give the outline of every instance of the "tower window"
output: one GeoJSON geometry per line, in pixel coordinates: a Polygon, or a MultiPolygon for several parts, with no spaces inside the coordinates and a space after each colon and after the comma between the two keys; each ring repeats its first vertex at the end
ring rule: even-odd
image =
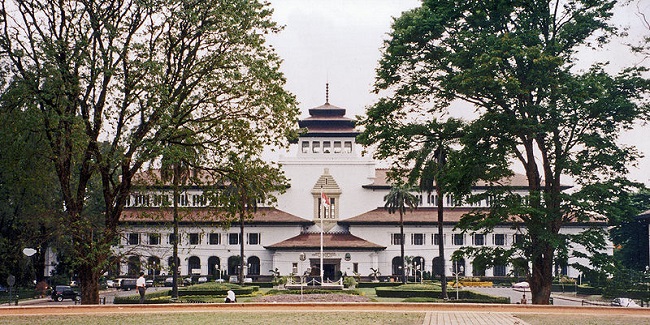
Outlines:
{"type": "Polygon", "coordinates": [[[307,141],[302,141],[302,153],[308,153],[309,151],[309,142],[307,141]]]}
{"type": "Polygon", "coordinates": [[[339,141],[334,141],[334,145],[333,150],[334,153],[341,153],[342,148],[341,146],[341,142],[339,141]]]}
{"type": "Polygon", "coordinates": [[[344,144],[344,153],[351,153],[352,151],[352,142],[350,141],[345,141],[344,144]]]}
{"type": "Polygon", "coordinates": [[[312,149],[313,153],[320,153],[320,142],[314,141],[312,143],[312,149]]]}
{"type": "Polygon", "coordinates": [[[324,141],[323,144],[323,153],[331,153],[331,142],[329,141],[324,141]]]}

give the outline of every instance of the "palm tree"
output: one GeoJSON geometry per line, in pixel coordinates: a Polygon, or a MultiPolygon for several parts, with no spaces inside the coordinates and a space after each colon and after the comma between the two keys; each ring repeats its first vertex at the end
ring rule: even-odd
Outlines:
{"type": "Polygon", "coordinates": [[[179,265],[177,265],[178,257],[179,225],[180,218],[178,205],[182,191],[190,179],[191,169],[193,165],[198,159],[199,154],[196,148],[191,146],[186,146],[178,145],[171,145],[164,149],[161,161],[161,181],[164,183],[171,181],[172,185],[173,199],[172,205],[173,209],[173,239],[172,244],[173,248],[172,257],[172,299],[178,299],[178,269],[179,265]]]}
{"type": "Polygon", "coordinates": [[[407,210],[411,211],[416,208],[419,202],[417,195],[412,194],[415,190],[411,185],[399,184],[390,188],[390,192],[384,197],[385,204],[385,208],[387,208],[389,213],[399,212],[400,220],[399,222],[400,226],[400,242],[402,270],[402,282],[406,284],[406,273],[404,247],[404,239],[403,215],[407,210]]]}
{"type": "Polygon", "coordinates": [[[444,210],[444,202],[443,198],[445,193],[444,184],[451,182],[445,179],[447,175],[447,153],[451,151],[450,144],[459,142],[464,124],[461,120],[450,118],[446,122],[442,123],[433,122],[428,128],[434,132],[428,132],[423,135],[423,140],[419,148],[407,154],[407,160],[414,160],[414,166],[409,175],[409,182],[413,183],[419,181],[419,189],[429,194],[435,191],[436,194],[438,242],[439,256],[443,263],[441,270],[441,284],[442,298],[447,299],[447,286],[444,247],[443,233],[444,210]]]}

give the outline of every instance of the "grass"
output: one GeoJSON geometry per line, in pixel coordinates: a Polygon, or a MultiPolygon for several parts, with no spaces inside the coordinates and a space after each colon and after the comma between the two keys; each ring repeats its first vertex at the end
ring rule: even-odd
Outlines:
{"type": "Polygon", "coordinates": [[[305,313],[273,312],[219,312],[169,313],[117,315],[113,314],[93,315],[64,315],[5,317],[0,317],[0,323],[25,325],[40,324],[49,325],[74,324],[110,325],[117,324],[149,325],[154,324],[235,324],[239,325],[276,324],[290,325],[319,324],[353,324],[357,325],[388,324],[421,325],[426,314],[419,312],[356,312],[313,312],[305,313]]]}
{"type": "Polygon", "coordinates": [[[573,325],[627,325],[631,324],[640,325],[650,325],[650,317],[619,315],[614,315],[610,316],[606,315],[589,315],[581,314],[577,315],[555,314],[515,314],[515,316],[532,325],[546,325],[550,324],[573,325]]]}

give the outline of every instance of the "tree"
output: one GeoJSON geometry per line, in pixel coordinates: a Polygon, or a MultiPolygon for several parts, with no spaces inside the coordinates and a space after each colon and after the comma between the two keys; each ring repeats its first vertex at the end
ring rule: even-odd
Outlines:
{"type": "Polygon", "coordinates": [[[637,193],[632,193],[628,196],[624,196],[619,200],[621,208],[626,210],[628,217],[621,220],[619,224],[615,225],[610,232],[614,244],[616,249],[614,253],[617,260],[626,268],[638,271],[645,271],[649,261],[648,250],[649,245],[648,238],[648,225],[647,220],[638,220],[636,216],[650,209],[650,191],[646,189],[637,193]]]}
{"type": "Polygon", "coordinates": [[[65,235],[65,229],[57,222],[63,211],[54,171],[47,158],[43,153],[47,147],[42,132],[35,131],[34,125],[38,115],[32,110],[22,110],[3,102],[0,106],[0,145],[0,256],[4,256],[0,262],[0,279],[6,279],[10,274],[15,276],[17,285],[33,285],[32,281],[43,281],[45,266],[45,258],[48,248],[55,247],[56,239],[65,235]],[[21,252],[27,247],[37,249],[37,254],[29,258],[21,252]]]}
{"type": "Polygon", "coordinates": [[[244,268],[246,264],[245,245],[245,223],[254,217],[259,205],[272,206],[277,200],[276,193],[283,193],[286,189],[288,181],[278,166],[272,165],[254,156],[246,155],[239,156],[231,155],[227,169],[222,178],[223,188],[218,188],[208,191],[211,204],[217,207],[224,222],[224,227],[228,227],[236,221],[240,229],[239,239],[240,247],[240,270],[238,278],[240,284],[244,284],[245,275],[244,268]]]}
{"type": "MultiPolygon", "coordinates": [[[[407,178],[409,183],[418,183],[420,191],[424,191],[428,193],[436,192],[437,219],[438,237],[443,239],[444,203],[445,184],[453,185],[459,185],[448,180],[463,178],[449,176],[446,165],[447,153],[451,151],[450,145],[458,142],[465,124],[460,120],[451,118],[442,123],[435,120],[429,122],[425,125],[420,124],[417,119],[402,121],[398,121],[384,115],[384,109],[390,110],[390,103],[386,102],[377,105],[368,111],[367,117],[360,122],[365,128],[358,138],[359,142],[367,146],[376,144],[378,148],[373,154],[379,159],[394,158],[392,172],[407,178]],[[391,127],[386,127],[384,123],[390,123],[391,127]]],[[[447,299],[446,270],[443,264],[441,276],[442,297],[447,299]]],[[[439,254],[442,261],[446,261],[444,250],[444,241],[440,240],[438,244],[439,254]]]]}
{"type": "MultiPolygon", "coordinates": [[[[557,2],[541,1],[510,2],[501,0],[470,2],[447,0],[428,0],[419,8],[406,12],[394,22],[377,71],[376,91],[384,91],[382,99],[369,110],[381,108],[388,120],[382,126],[389,127],[418,112],[424,121],[448,110],[451,101],[464,101],[476,114],[461,141],[465,168],[473,175],[495,185],[485,194],[494,197],[489,213],[478,212],[464,217],[457,226],[467,231],[490,230],[498,223],[507,222],[526,230],[524,239],[511,250],[497,252],[512,263],[524,258],[534,304],[549,304],[553,266],[557,254],[575,245],[582,246],[591,260],[591,267],[600,267],[607,261],[603,253],[606,247],[604,228],[594,227],[576,235],[561,235],[559,229],[571,222],[589,223],[617,217],[611,198],[621,191],[630,190],[637,186],[621,177],[627,173],[626,164],[639,157],[633,148],[616,144],[619,131],[631,128],[637,122],[648,118],[648,81],[641,76],[643,67],[627,68],[614,77],[605,71],[606,63],[595,63],[585,72],[576,68],[578,50],[583,46],[596,48],[610,40],[617,30],[608,23],[615,2],[606,0],[557,2]],[[499,182],[512,173],[507,168],[511,159],[520,164],[526,174],[528,197],[521,197],[499,182]],[[564,193],[566,177],[574,178],[578,186],[576,193],[564,193]]],[[[489,253],[488,249],[475,254],[489,253]]]]}
{"type": "Polygon", "coordinates": [[[407,209],[411,211],[417,207],[419,201],[416,195],[411,193],[415,190],[412,186],[401,184],[397,184],[392,186],[388,194],[384,198],[385,206],[390,214],[398,212],[400,217],[399,225],[400,227],[400,243],[402,270],[402,282],[406,283],[407,279],[404,249],[404,233],[403,214],[406,213],[407,209]]]}
{"type": "Polygon", "coordinates": [[[287,136],[294,134],[297,111],[294,97],[283,90],[284,79],[279,69],[280,59],[264,42],[264,34],[278,32],[267,4],[246,0],[192,2],[172,0],[159,2],[107,2],[99,0],[59,1],[48,0],[37,2],[16,0],[2,2],[0,45],[4,73],[12,84],[3,89],[2,97],[20,107],[32,107],[39,112],[40,127],[48,142],[48,154],[56,172],[65,208],[65,220],[72,238],[75,267],[80,278],[83,304],[99,303],[98,281],[111,255],[111,247],[118,237],[117,226],[131,189],[133,177],[144,164],[160,156],[164,147],[177,140],[178,132],[169,132],[185,127],[205,152],[204,160],[218,161],[233,151],[258,149],[267,144],[285,144],[287,136]],[[95,173],[102,179],[103,217],[99,227],[83,214],[88,186],[95,173]]]}

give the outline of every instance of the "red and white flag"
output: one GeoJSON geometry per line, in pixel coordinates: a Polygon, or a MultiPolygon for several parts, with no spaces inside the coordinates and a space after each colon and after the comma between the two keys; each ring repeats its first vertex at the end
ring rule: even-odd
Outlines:
{"type": "Polygon", "coordinates": [[[330,201],[326,194],[322,192],[321,193],[321,201],[324,206],[329,207],[330,205],[330,201]]]}

